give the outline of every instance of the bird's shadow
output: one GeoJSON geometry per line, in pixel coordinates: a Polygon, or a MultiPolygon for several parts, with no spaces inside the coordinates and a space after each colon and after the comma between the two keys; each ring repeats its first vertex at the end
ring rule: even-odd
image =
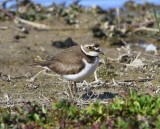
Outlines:
{"type": "Polygon", "coordinates": [[[118,96],[118,93],[105,92],[98,94],[97,94],[92,91],[87,91],[86,93],[81,96],[81,97],[83,100],[96,99],[104,100],[105,99],[112,99],[117,96],[118,96]]]}

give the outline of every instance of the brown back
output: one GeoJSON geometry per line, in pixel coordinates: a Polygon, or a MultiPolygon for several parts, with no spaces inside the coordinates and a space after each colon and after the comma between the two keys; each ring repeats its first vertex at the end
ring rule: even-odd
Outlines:
{"type": "Polygon", "coordinates": [[[94,62],[96,57],[87,56],[87,55],[83,53],[79,45],[75,46],[74,46],[70,48],[66,49],[60,53],[50,59],[46,61],[46,63],[48,67],[49,68],[53,71],[57,73],[62,75],[69,74],[75,74],[83,69],[85,65],[83,61],[82,60],[83,58],[87,60],[88,63],[92,63],[94,62]]]}

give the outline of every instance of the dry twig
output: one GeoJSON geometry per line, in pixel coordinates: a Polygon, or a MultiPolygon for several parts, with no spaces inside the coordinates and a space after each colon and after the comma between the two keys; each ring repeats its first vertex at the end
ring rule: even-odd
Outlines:
{"type": "Polygon", "coordinates": [[[148,31],[155,32],[159,32],[159,29],[154,28],[150,28],[146,27],[142,26],[144,27],[137,28],[133,31],[134,33],[140,31],[148,31]]]}
{"type": "Polygon", "coordinates": [[[8,26],[0,26],[0,30],[7,30],[8,28],[8,26]]]}
{"type": "Polygon", "coordinates": [[[51,28],[49,26],[42,24],[29,21],[23,19],[18,17],[15,17],[14,22],[16,23],[20,23],[28,25],[40,30],[48,30],[51,28]]]}

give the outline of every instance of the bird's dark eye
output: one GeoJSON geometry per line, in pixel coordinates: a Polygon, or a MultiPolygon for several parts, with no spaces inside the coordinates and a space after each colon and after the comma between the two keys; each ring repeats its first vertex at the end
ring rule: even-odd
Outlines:
{"type": "Polygon", "coordinates": [[[92,47],[90,46],[88,46],[88,49],[92,50],[92,47]]]}

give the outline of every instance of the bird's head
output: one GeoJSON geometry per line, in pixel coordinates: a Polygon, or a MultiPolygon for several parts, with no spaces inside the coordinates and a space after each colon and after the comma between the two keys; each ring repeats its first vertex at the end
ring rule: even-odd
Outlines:
{"type": "Polygon", "coordinates": [[[95,43],[85,45],[81,45],[81,48],[84,53],[89,56],[99,56],[99,54],[104,54],[101,49],[99,44],[94,42],[95,43]]]}

